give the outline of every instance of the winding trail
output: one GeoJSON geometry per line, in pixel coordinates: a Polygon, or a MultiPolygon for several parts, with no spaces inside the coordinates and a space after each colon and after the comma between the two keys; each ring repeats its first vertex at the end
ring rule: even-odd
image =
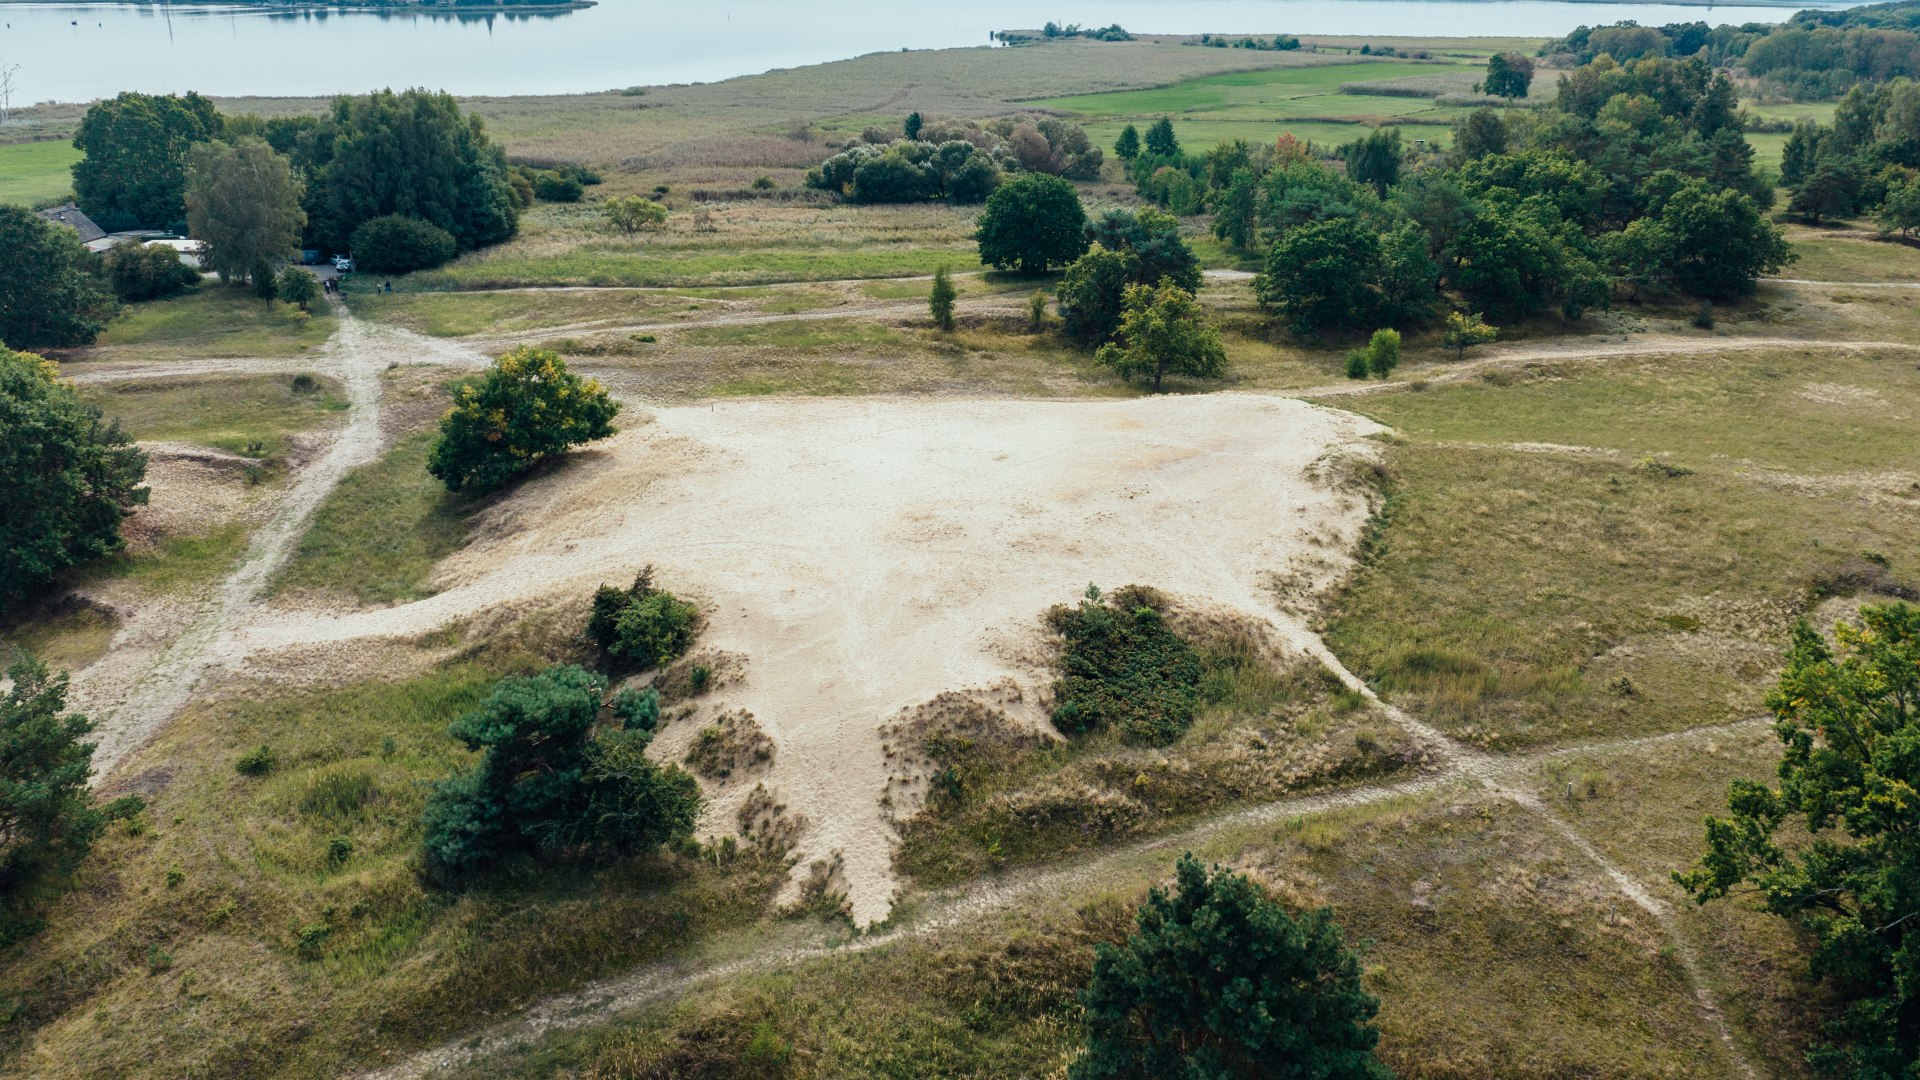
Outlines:
{"type": "MultiPolygon", "coordinates": [[[[293,553],[313,513],[349,470],[375,460],[381,448],[380,373],[390,364],[411,356],[419,344],[391,331],[373,328],[341,309],[339,329],[320,355],[298,366],[338,379],[348,403],[347,418],[325,451],[297,472],[270,519],[255,531],[236,568],[200,602],[183,629],[143,671],[121,671],[109,662],[87,669],[76,682],[87,708],[97,719],[93,782],[98,786],[185,706],[209,668],[235,658],[235,632],[259,609],[262,592],[293,553]]],[[[130,365],[77,373],[83,381],[161,377],[161,370],[182,365],[150,365],[137,371],[130,365]]],[[[242,361],[196,366],[193,372],[249,370],[272,363],[273,370],[286,371],[287,361],[242,361]]]]}
{"type": "Polygon", "coordinates": [[[1190,850],[1221,834],[1449,790],[1468,797],[1476,788],[1485,795],[1507,799],[1547,817],[1555,832],[1599,866],[1630,900],[1654,917],[1674,945],[1700,1007],[1738,1071],[1749,1078],[1759,1076],[1739,1050],[1707,986],[1696,956],[1681,936],[1666,906],[1618,868],[1520,784],[1539,764],[1559,757],[1587,753],[1619,753],[1731,735],[1764,727],[1769,720],[1759,718],[1657,735],[1596,742],[1503,758],[1465,749],[1417,720],[1409,726],[1441,747],[1467,750],[1444,758],[1435,770],[1411,778],[1283,799],[1232,811],[1185,828],[1055,866],[1016,871],[924,897],[911,915],[879,930],[852,937],[818,933],[801,942],[708,959],[697,956],[650,964],[535,1003],[513,1018],[360,1075],[362,1080],[415,1080],[447,1073],[553,1035],[583,1029],[728,978],[774,971],[837,955],[852,955],[931,936],[956,925],[1015,908],[1033,898],[1067,894],[1098,887],[1114,868],[1154,853],[1190,850]]]}
{"type": "MultiPolygon", "coordinates": [[[[1711,990],[1703,965],[1667,903],[1612,860],[1539,796],[1529,781],[1542,760],[1579,753],[1619,752],[1751,729],[1761,719],[1641,738],[1550,749],[1529,755],[1499,756],[1468,746],[1378,697],[1316,637],[1297,627],[1286,635],[1423,743],[1435,765],[1428,773],[1403,780],[1291,798],[1234,811],[1189,827],[1064,865],[1014,873],[923,898],[900,921],[847,940],[820,939],[744,956],[655,964],[543,1000],[512,1019],[366,1075],[374,1077],[420,1077],[475,1061],[554,1032],[578,1029],[713,981],[914,939],[1016,906],[1031,897],[1069,892],[1095,883],[1120,863],[1145,854],[1186,848],[1228,831],[1450,789],[1505,800],[1539,816],[1551,830],[1610,879],[1617,891],[1656,920],[1673,949],[1703,1019],[1715,1031],[1733,1071],[1748,1078],[1761,1075],[1742,1052],[1711,990]]],[[[381,372],[393,363],[427,363],[466,367],[485,363],[476,347],[554,335],[553,329],[450,342],[370,326],[342,309],[338,332],[320,355],[295,361],[245,358],[198,364],[105,364],[73,373],[78,381],[101,382],[215,372],[313,370],[339,379],[349,404],[347,419],[325,451],[298,472],[271,519],[257,530],[235,570],[201,603],[183,630],[114,702],[90,706],[99,719],[95,782],[104,779],[183,707],[210,668],[244,659],[249,647],[244,631],[260,612],[262,592],[291,555],[314,511],[349,470],[375,460],[381,448],[381,372]]],[[[1774,348],[1913,349],[1909,343],[1812,341],[1793,338],[1699,338],[1650,334],[1640,340],[1505,350],[1425,376],[1434,382],[1458,381],[1491,370],[1542,361],[1603,359],[1774,348]]],[[[915,301],[811,312],[743,315],[605,329],[679,329],[703,325],[752,325],[785,321],[886,316],[919,306],[915,301]]],[[[1343,383],[1291,392],[1296,397],[1337,398],[1407,387],[1407,381],[1376,384],[1343,383]]],[[[1207,271],[1213,280],[1243,280],[1253,275],[1238,271],[1207,271]]],[[[1882,283],[1871,287],[1911,287],[1920,283],[1882,283]]]]}

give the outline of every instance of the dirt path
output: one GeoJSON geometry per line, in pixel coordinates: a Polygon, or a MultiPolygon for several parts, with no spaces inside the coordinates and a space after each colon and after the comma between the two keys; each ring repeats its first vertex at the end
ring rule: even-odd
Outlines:
{"type": "Polygon", "coordinates": [[[1890,341],[1842,341],[1776,337],[1752,338],[1693,337],[1676,334],[1646,334],[1622,341],[1531,346],[1521,345],[1484,351],[1473,360],[1425,364],[1404,369],[1392,381],[1349,381],[1287,391],[1294,396],[1314,400],[1352,397],[1406,390],[1416,383],[1442,384],[1471,379],[1489,371],[1508,369],[1534,363],[1561,361],[1603,361],[1670,355],[1717,353],[1783,348],[1833,350],[1893,350],[1920,351],[1920,344],[1890,341]]]}
{"type": "Polygon", "coordinates": [[[1920,281],[1890,281],[1872,282],[1834,281],[1815,279],[1776,278],[1760,278],[1762,283],[1810,286],[1857,288],[1920,288],[1920,281]]]}
{"type": "MultiPolygon", "coordinates": [[[[1499,798],[1513,798],[1519,783],[1540,764],[1557,757],[1588,753],[1617,753],[1697,741],[1757,729],[1770,721],[1757,719],[1644,737],[1597,742],[1502,759],[1471,753],[1447,759],[1433,772],[1408,779],[1286,799],[1233,811],[1183,829],[1061,865],[1016,871],[927,897],[909,918],[872,933],[846,938],[817,933],[803,941],[768,947],[758,940],[709,946],[707,954],[648,965],[536,1003],[509,1020],[362,1075],[363,1080],[422,1080],[557,1034],[583,1029],[728,978],[777,970],[836,955],[851,955],[930,936],[951,927],[1011,909],[1037,897],[1068,895],[1100,886],[1115,868],[1148,855],[1192,850],[1221,834],[1456,788],[1464,794],[1475,788],[1499,798]]],[[[1557,833],[1597,864],[1634,903],[1653,914],[1676,945],[1704,1014],[1714,1024],[1735,1067],[1746,1076],[1757,1075],[1737,1049],[1693,957],[1661,903],[1630,877],[1615,869],[1591,844],[1549,813],[1557,833]]],[[[1530,792],[1520,792],[1524,806],[1548,814],[1530,792]]]]}
{"type": "MultiPolygon", "coordinates": [[[[209,667],[235,659],[234,631],[258,611],[260,594],[293,552],[312,514],[347,471],[376,459],[380,448],[380,374],[390,364],[418,358],[419,343],[390,331],[373,328],[341,310],[339,329],[320,355],[301,365],[339,380],[349,407],[346,421],[326,449],[296,473],[269,520],[255,531],[235,570],[196,605],[182,631],[155,656],[116,656],[114,651],[75,676],[76,698],[96,718],[98,742],[94,758],[94,784],[106,782],[120,763],[184,707],[209,667]]],[[[117,368],[89,375],[110,376],[123,370],[117,368]]]]}

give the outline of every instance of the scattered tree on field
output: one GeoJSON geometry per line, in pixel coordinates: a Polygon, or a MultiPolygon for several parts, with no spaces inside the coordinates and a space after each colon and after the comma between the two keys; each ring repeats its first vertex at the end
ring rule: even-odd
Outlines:
{"type": "Polygon", "coordinates": [[[323,296],[319,281],[313,274],[296,267],[288,267],[280,274],[278,284],[278,297],[281,301],[296,305],[303,312],[311,310],[311,305],[323,296]]]}
{"type": "Polygon", "coordinates": [[[1355,380],[1365,380],[1369,375],[1369,356],[1366,349],[1352,349],[1347,353],[1345,371],[1347,378],[1355,380]]]}
{"type": "Polygon", "coordinates": [[[924,125],[923,116],[916,111],[909,114],[906,118],[903,125],[903,132],[906,139],[916,141],[924,125]]]}
{"type": "Polygon", "coordinates": [[[1847,160],[1822,160],[1791,195],[1788,206],[1790,212],[1803,216],[1814,224],[1819,224],[1824,218],[1849,216],[1856,211],[1863,181],[1858,166],[1847,160]]]}
{"type": "Polygon", "coordinates": [[[1023,274],[1036,274],[1073,261],[1087,250],[1086,219],[1077,191],[1069,180],[1042,174],[1021,174],[1005,182],[988,198],[976,234],[982,262],[1000,269],[1016,269],[1023,274]]]}
{"type": "Polygon", "coordinates": [[[638,196],[622,196],[606,199],[603,205],[610,224],[631,237],[643,229],[655,229],[664,224],[668,215],[667,208],[658,202],[638,196]]]}
{"type": "Polygon", "coordinates": [[[101,410],[81,401],[71,385],[58,379],[55,364],[40,357],[0,348],[0,429],[8,433],[0,441],[0,603],[10,604],[40,589],[65,569],[121,550],[121,523],[134,507],[146,503],[149,491],[142,486],[147,458],[117,424],[103,424],[101,410]]]}
{"type": "Polygon", "coordinates": [[[954,313],[957,291],[952,282],[946,266],[942,265],[935,271],[929,301],[930,311],[936,325],[941,331],[950,332],[954,329],[954,313]]]}
{"type": "Polygon", "coordinates": [[[1381,379],[1389,378],[1399,361],[1401,334],[1396,330],[1388,328],[1376,330],[1372,335],[1366,351],[1368,371],[1374,376],[1381,379]]]}
{"type": "Polygon", "coordinates": [[[108,231],[143,227],[168,228],[185,219],[184,197],[190,149],[220,136],[223,122],[212,101],[192,92],[182,97],[123,92],[111,100],[93,103],[79,125],[72,144],[86,155],[72,166],[76,199],[81,209],[108,231]]]}
{"type": "Polygon", "coordinates": [[[1193,294],[1170,282],[1158,286],[1132,285],[1126,289],[1123,314],[1113,341],[1096,352],[1096,362],[1114,369],[1123,379],[1150,377],[1153,392],[1160,392],[1164,375],[1171,374],[1200,378],[1221,378],[1225,373],[1226,357],[1217,332],[1208,323],[1193,294]]]}
{"type": "Polygon", "coordinates": [[[1217,1080],[1382,1080],[1392,1075],[1376,1058],[1378,1000],[1363,989],[1359,962],[1327,907],[1294,916],[1246,876],[1217,867],[1208,872],[1190,853],[1179,860],[1173,893],[1155,886],[1137,912],[1137,929],[1122,946],[1098,945],[1092,978],[1079,997],[1086,1009],[1087,1050],[1069,1069],[1070,1080],[1118,1080],[1139,1077],[1201,1077],[1217,1080]]]}
{"type": "Polygon", "coordinates": [[[7,671],[8,686],[0,696],[0,949],[36,932],[40,924],[35,912],[41,902],[68,882],[109,820],[138,813],[145,805],[138,797],[126,797],[100,809],[92,806],[87,792],[94,744],[82,741],[94,726],[84,716],[66,712],[67,676],[50,676],[44,664],[22,654],[7,671]]]}
{"type": "Polygon", "coordinates": [[[690,835],[701,805],[696,783],[678,767],[654,763],[643,754],[652,732],[633,728],[594,729],[606,683],[577,666],[562,666],[532,676],[504,678],[480,706],[452,723],[449,734],[482,755],[475,767],[456,774],[435,786],[423,815],[428,867],[442,879],[461,879],[520,855],[629,854],[690,835]]]}
{"type": "Polygon", "coordinates": [[[1912,917],[1920,910],[1920,852],[1910,840],[1920,826],[1920,806],[1909,795],[1920,778],[1920,607],[1896,603],[1863,607],[1858,624],[1838,623],[1830,643],[1803,620],[1794,628],[1785,668],[1766,701],[1784,750],[1777,789],[1749,780],[1733,780],[1728,798],[1729,816],[1706,819],[1706,852],[1695,869],[1674,878],[1702,904],[1743,890],[1759,897],[1766,911],[1803,927],[1815,943],[1809,969],[1837,993],[1843,1008],[1827,1025],[1828,1042],[1814,1047],[1807,1058],[1821,1073],[1852,1077],[1909,1076],[1920,1057],[1920,1009],[1907,978],[1920,962],[1920,938],[1912,917]],[[1784,843],[1777,837],[1783,826],[1804,834],[1784,843]]]}
{"type": "Polygon", "coordinates": [[[1482,87],[1485,94],[1510,98],[1523,98],[1527,96],[1534,73],[1534,64],[1531,58],[1516,53],[1498,53],[1489,58],[1482,87]]]}
{"type": "Polygon", "coordinates": [[[11,118],[13,98],[19,85],[18,77],[21,65],[0,59],[0,124],[5,124],[11,118]]]}
{"type": "Polygon", "coordinates": [[[1093,347],[1108,341],[1120,325],[1126,289],[1135,282],[1135,260],[1127,253],[1109,250],[1098,244],[1070,265],[1057,286],[1061,316],[1066,335],[1082,347],[1093,347]]]}
{"type": "Polygon", "coordinates": [[[22,207],[0,204],[0,291],[0,347],[49,348],[91,344],[115,311],[114,301],[98,262],[88,253],[74,230],[43,219],[22,207]]]}
{"type": "Polygon", "coordinates": [[[106,277],[118,299],[126,303],[149,301],[179,294],[196,286],[201,276],[198,270],[186,264],[172,247],[162,244],[121,243],[109,249],[102,260],[106,277]]]}
{"type": "Polygon", "coordinates": [[[1029,299],[1028,305],[1029,327],[1030,331],[1037,331],[1041,329],[1044,323],[1046,311],[1047,295],[1044,289],[1036,289],[1029,299]]]}
{"type": "Polygon", "coordinates": [[[273,301],[279,298],[279,284],[280,274],[272,263],[263,260],[254,264],[248,275],[248,281],[254,296],[267,302],[270,309],[273,301]]]}
{"type": "Polygon", "coordinates": [[[1181,149],[1170,118],[1162,117],[1154,122],[1149,128],[1144,139],[1144,143],[1147,154],[1157,157],[1174,158],[1181,154],[1181,149]]]}
{"type": "Polygon", "coordinates": [[[523,346],[499,358],[486,374],[456,389],[454,406],[441,421],[440,436],[429,458],[428,471],[452,491],[493,489],[575,444],[598,440],[616,433],[612,423],[620,407],[597,381],[572,374],[555,351],[523,346]]]}
{"type": "Polygon", "coordinates": [[[1903,236],[1909,236],[1920,227],[1920,178],[1910,178],[1891,187],[1881,205],[1874,213],[1874,222],[1883,232],[1897,232],[1903,236]]]}
{"type": "Polygon", "coordinates": [[[1177,217],[1153,207],[1145,207],[1138,211],[1110,210],[1088,226],[1088,236],[1091,241],[1110,250],[1126,254],[1133,259],[1131,282],[1139,284],[1156,285],[1169,281],[1191,292],[1200,288],[1203,278],[1197,257],[1181,236],[1177,217]]]}
{"type": "Polygon", "coordinates": [[[452,235],[429,221],[398,215],[385,215],[362,222],[351,234],[351,251],[360,269],[370,272],[400,274],[440,266],[457,255],[458,245],[452,235]]]}
{"type": "Polygon", "coordinates": [[[1486,323],[1480,314],[1467,314],[1454,311],[1447,314],[1442,340],[1443,346],[1455,351],[1457,357],[1463,357],[1465,350],[1476,345],[1488,343],[1497,339],[1498,329],[1486,323]]]}
{"type": "Polygon", "coordinates": [[[282,261],[298,248],[306,217],[301,207],[302,185],[292,172],[288,160],[260,139],[248,137],[231,144],[217,141],[197,144],[190,151],[185,199],[190,234],[202,244],[201,262],[231,284],[258,266],[282,261]]]}
{"type": "Polygon", "coordinates": [[[1114,148],[1116,156],[1124,161],[1130,162],[1141,154],[1142,145],[1140,135],[1135,125],[1128,123],[1118,137],[1114,148]]]}
{"type": "Polygon", "coordinates": [[[698,612],[695,606],[652,586],[653,567],[645,567],[626,590],[603,584],[594,595],[586,633],[608,656],[644,669],[662,665],[682,655],[692,643],[698,612]]]}

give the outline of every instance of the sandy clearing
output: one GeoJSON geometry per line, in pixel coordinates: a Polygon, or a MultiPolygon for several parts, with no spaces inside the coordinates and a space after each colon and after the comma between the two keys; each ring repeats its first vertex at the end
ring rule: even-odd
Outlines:
{"type": "MultiPolygon", "coordinates": [[[[1364,499],[1312,483],[1308,467],[1378,428],[1361,418],[1281,397],[1224,394],[1108,402],[867,400],[730,402],[630,413],[625,434],[506,499],[480,526],[482,538],[443,567],[441,594],[407,606],[351,614],[258,614],[238,643],[246,651],[423,632],[480,609],[626,578],[651,561],[663,586],[699,598],[710,620],[701,645],[746,656],[744,678],[711,695],[711,707],[750,711],[778,748],[765,782],[813,825],[800,843],[803,862],[840,853],[856,922],[884,919],[893,900],[892,831],[878,801],[889,773],[878,730],[898,713],[948,690],[982,688],[1010,679],[1022,687],[1027,719],[1038,724],[1045,675],[1035,651],[1037,617],[1048,605],[1075,600],[1090,580],[1109,587],[1137,581],[1272,621],[1285,639],[1304,646],[1313,635],[1277,610],[1263,583],[1269,574],[1336,575],[1369,512],[1364,499]]],[[[708,820],[723,830],[744,790],[717,790],[708,820]]]]}

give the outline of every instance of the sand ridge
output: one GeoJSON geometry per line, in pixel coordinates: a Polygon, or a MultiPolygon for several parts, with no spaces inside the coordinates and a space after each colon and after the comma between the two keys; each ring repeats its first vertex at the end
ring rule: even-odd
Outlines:
{"type": "MultiPolygon", "coordinates": [[[[1103,402],[902,399],[741,401],[627,412],[623,434],[507,497],[480,522],[478,540],[443,566],[439,595],[397,608],[347,614],[259,612],[237,636],[241,652],[421,632],[494,606],[625,579],[652,562],[660,585],[700,600],[708,621],[700,645],[745,656],[743,675],[708,695],[710,708],[749,711],[777,748],[765,774],[713,788],[706,830],[730,833],[733,807],[761,780],[811,825],[800,841],[801,865],[839,855],[854,917],[862,926],[885,918],[893,902],[893,831],[879,802],[889,774],[879,730],[902,711],[945,691],[1021,682],[1028,723],[1043,723],[1044,676],[1030,647],[1045,607],[1077,598],[1090,581],[1109,587],[1138,581],[1270,620],[1288,641],[1311,639],[1275,606],[1263,582],[1306,566],[1323,578],[1335,573],[1370,511],[1364,499],[1310,480],[1314,464],[1378,428],[1363,418],[1287,398],[1234,393],[1103,402]]],[[[662,757],[678,754],[690,735],[670,729],[661,739],[662,757]]]]}

